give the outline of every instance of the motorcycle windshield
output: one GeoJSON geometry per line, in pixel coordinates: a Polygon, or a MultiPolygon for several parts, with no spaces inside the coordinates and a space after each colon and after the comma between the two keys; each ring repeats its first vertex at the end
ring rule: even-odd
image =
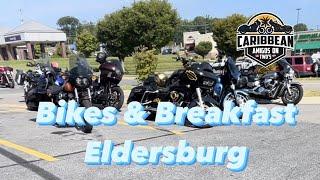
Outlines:
{"type": "Polygon", "coordinates": [[[228,58],[226,64],[227,72],[229,73],[230,77],[231,78],[237,80],[240,76],[241,75],[239,70],[236,65],[234,60],[232,58],[228,58]]]}
{"type": "Polygon", "coordinates": [[[40,65],[42,67],[49,67],[50,65],[50,57],[49,56],[45,56],[43,57],[39,58],[41,59],[36,60],[36,63],[40,65]]]}
{"type": "Polygon", "coordinates": [[[92,75],[93,74],[91,68],[88,63],[85,57],[73,55],[69,58],[69,60],[70,76],[75,77],[83,77],[90,78],[92,75]]]}
{"type": "Polygon", "coordinates": [[[280,65],[280,70],[284,72],[285,73],[289,72],[291,68],[292,69],[293,69],[291,65],[284,59],[279,60],[277,63],[279,67],[280,65]]]}

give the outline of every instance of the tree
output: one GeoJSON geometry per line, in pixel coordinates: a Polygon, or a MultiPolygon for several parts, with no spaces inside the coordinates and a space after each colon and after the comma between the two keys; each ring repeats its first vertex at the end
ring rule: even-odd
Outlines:
{"type": "Polygon", "coordinates": [[[308,30],[307,25],[303,23],[299,23],[299,24],[294,25],[294,31],[296,32],[303,31],[307,31],[308,30]]]}
{"type": "Polygon", "coordinates": [[[70,16],[65,16],[58,19],[57,24],[62,31],[66,33],[67,36],[71,42],[75,42],[74,41],[77,34],[77,31],[81,23],[80,22],[77,18],[70,16]]]}
{"type": "Polygon", "coordinates": [[[236,50],[236,35],[238,26],[242,24],[246,23],[247,19],[248,18],[240,14],[234,14],[225,18],[215,20],[212,25],[213,27],[213,37],[214,39],[217,43],[217,48],[222,51],[226,53],[228,56],[237,57],[241,56],[242,52],[236,50]]]}
{"type": "Polygon", "coordinates": [[[200,42],[195,48],[195,52],[204,58],[212,49],[212,43],[208,41],[202,41],[204,42],[200,42]]]}
{"type": "Polygon", "coordinates": [[[78,50],[86,56],[84,57],[89,57],[97,48],[98,47],[98,43],[96,37],[92,35],[89,31],[85,30],[83,32],[79,34],[76,41],[78,50]]]}
{"type": "Polygon", "coordinates": [[[90,21],[89,22],[85,21],[84,21],[79,25],[78,32],[79,33],[80,33],[84,31],[85,30],[89,32],[93,35],[96,36],[97,32],[96,24],[90,21]]]}
{"type": "Polygon", "coordinates": [[[154,73],[156,69],[158,60],[158,58],[155,54],[155,49],[149,50],[145,47],[139,47],[133,54],[133,59],[136,64],[136,73],[138,76],[137,80],[138,79],[140,81],[144,81],[149,75],[154,73]]]}
{"type": "Polygon", "coordinates": [[[123,60],[134,52],[134,48],[142,45],[149,49],[159,49],[164,46],[172,40],[179,19],[177,13],[167,1],[159,0],[147,0],[145,1],[140,1],[136,3],[131,7],[126,8],[105,16],[104,19],[99,22],[97,26],[97,36],[100,42],[105,43],[107,49],[112,56],[116,56],[123,60]]]}

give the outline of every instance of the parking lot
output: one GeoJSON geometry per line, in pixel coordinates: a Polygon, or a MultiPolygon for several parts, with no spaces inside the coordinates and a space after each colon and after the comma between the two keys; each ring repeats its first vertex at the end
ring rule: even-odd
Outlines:
{"type": "MultiPolygon", "coordinates": [[[[39,179],[128,179],[318,179],[320,174],[318,170],[320,166],[320,133],[319,102],[298,104],[300,112],[297,127],[291,127],[286,125],[279,127],[259,127],[255,125],[248,127],[226,126],[198,129],[198,128],[175,126],[159,127],[150,122],[148,127],[134,127],[126,125],[123,121],[112,127],[94,127],[92,134],[85,134],[73,128],[39,127],[35,122],[36,112],[27,111],[23,99],[21,87],[14,89],[0,88],[0,169],[1,179],[39,179]],[[186,139],[192,146],[246,146],[250,149],[248,165],[244,171],[239,173],[231,172],[224,166],[211,165],[207,166],[196,164],[192,166],[166,166],[162,165],[156,166],[149,165],[145,166],[138,166],[134,164],[127,166],[107,166],[89,167],[84,163],[84,159],[87,142],[95,140],[99,141],[112,140],[119,145],[126,140],[133,140],[136,145],[142,145],[148,147],[161,145],[166,146],[170,145],[177,146],[178,140],[186,139]]],[[[276,105],[267,104],[268,108],[276,105]]]]}

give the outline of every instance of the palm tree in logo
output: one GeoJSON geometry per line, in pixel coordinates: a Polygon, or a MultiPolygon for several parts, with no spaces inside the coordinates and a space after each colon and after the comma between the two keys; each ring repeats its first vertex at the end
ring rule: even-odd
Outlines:
{"type": "Polygon", "coordinates": [[[259,29],[258,27],[258,32],[261,34],[271,34],[273,32],[273,28],[271,27],[269,23],[270,19],[268,16],[265,16],[260,19],[261,20],[261,24],[259,29]]]}

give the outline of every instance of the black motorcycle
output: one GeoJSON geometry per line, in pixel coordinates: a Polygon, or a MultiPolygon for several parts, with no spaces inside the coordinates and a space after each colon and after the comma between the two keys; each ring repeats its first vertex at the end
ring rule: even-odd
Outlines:
{"type": "MultiPolygon", "coordinates": [[[[80,106],[83,107],[87,108],[92,107],[92,103],[91,92],[90,88],[92,84],[92,76],[93,74],[91,69],[87,61],[84,57],[81,57],[76,55],[72,55],[69,60],[69,65],[70,71],[65,72],[64,76],[66,77],[66,81],[63,86],[63,91],[59,92],[58,97],[59,95],[59,99],[63,99],[67,101],[72,100],[74,100],[79,103],[80,106]]],[[[85,121],[86,125],[82,126],[80,126],[76,125],[76,128],[84,132],[85,133],[91,133],[92,131],[92,125],[91,125],[85,121]]]]}
{"type": "Polygon", "coordinates": [[[237,104],[241,103],[240,97],[241,95],[243,102],[246,102],[247,98],[246,94],[237,90],[230,85],[235,81],[233,77],[236,74],[228,74],[233,72],[231,71],[225,71],[222,75],[214,73],[210,64],[206,62],[194,62],[184,58],[179,57],[176,59],[181,61],[184,67],[184,68],[176,71],[167,79],[165,75],[161,74],[150,76],[147,80],[143,82],[143,85],[133,88],[130,94],[127,102],[137,101],[143,104],[146,110],[153,112],[156,111],[158,102],[163,101],[168,101],[173,103],[178,106],[191,108],[197,106],[204,108],[215,106],[223,108],[223,103],[227,100],[233,101],[237,104]]]}
{"type": "Polygon", "coordinates": [[[55,78],[55,72],[52,67],[51,67],[48,59],[42,59],[35,63],[28,66],[35,66],[36,68],[34,71],[30,70],[25,73],[21,74],[19,74],[23,77],[24,83],[23,81],[24,87],[24,93],[25,101],[28,110],[34,111],[38,110],[39,102],[46,101],[51,101],[51,98],[48,90],[49,90],[51,86],[54,86],[55,78]]]}
{"type": "Polygon", "coordinates": [[[219,103],[221,109],[223,109],[223,106],[226,101],[231,101],[235,103],[235,105],[239,106],[243,106],[248,100],[249,99],[249,95],[245,92],[242,89],[245,79],[241,78],[241,73],[237,66],[236,65],[235,61],[230,57],[229,57],[220,63],[219,62],[217,66],[213,66],[214,70],[220,71],[220,74],[217,82],[214,87],[214,93],[215,91],[214,97],[219,103]]]}
{"type": "Polygon", "coordinates": [[[100,71],[100,77],[93,76],[93,82],[92,101],[93,105],[102,108],[110,106],[114,107],[120,110],[123,104],[124,100],[124,93],[122,89],[118,85],[122,79],[124,72],[120,61],[116,59],[107,60],[107,58],[106,53],[102,52],[99,52],[96,58],[96,61],[100,63],[99,69],[100,71]]]}
{"type": "Polygon", "coordinates": [[[283,103],[286,105],[290,103],[294,104],[298,104],[301,100],[303,96],[303,89],[301,84],[297,82],[293,82],[294,75],[294,71],[290,64],[285,60],[283,59],[277,62],[278,68],[279,68],[277,72],[273,72],[265,74],[261,78],[256,72],[254,66],[247,70],[243,70],[242,76],[247,79],[246,87],[243,90],[249,94],[252,97],[260,99],[273,100],[281,98],[283,103]]]}

